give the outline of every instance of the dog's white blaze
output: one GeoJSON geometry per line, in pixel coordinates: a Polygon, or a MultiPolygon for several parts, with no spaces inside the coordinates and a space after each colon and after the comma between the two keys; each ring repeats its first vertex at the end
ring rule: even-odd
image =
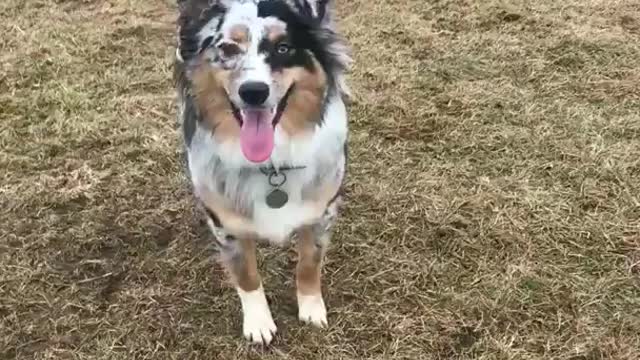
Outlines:
{"type": "MultiPolygon", "coordinates": [[[[272,83],[272,78],[269,66],[266,62],[266,56],[263,54],[259,54],[257,45],[252,44],[248,52],[244,57],[241,65],[243,68],[243,77],[237,82],[242,83],[249,81],[262,82],[268,84],[271,89],[272,83]]],[[[273,92],[271,92],[269,98],[266,102],[275,105],[276,101],[273,98],[273,92]]]]}
{"type": "Polygon", "coordinates": [[[227,13],[227,21],[230,23],[249,23],[255,19],[258,15],[258,11],[257,2],[253,1],[236,1],[231,4],[229,10],[227,13]]]}
{"type": "Polygon", "coordinates": [[[263,26],[265,27],[269,27],[278,28],[282,32],[286,31],[286,24],[276,17],[270,16],[271,17],[261,18],[263,26]]]}
{"type": "Polygon", "coordinates": [[[247,292],[237,287],[237,289],[241,302],[243,314],[243,333],[245,337],[255,343],[260,343],[269,344],[272,340],[277,328],[273,320],[265,295],[262,285],[256,290],[247,292]]]}

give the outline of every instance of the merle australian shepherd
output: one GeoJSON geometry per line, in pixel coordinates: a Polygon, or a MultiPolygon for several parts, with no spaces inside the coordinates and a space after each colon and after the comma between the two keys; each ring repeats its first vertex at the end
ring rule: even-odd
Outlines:
{"type": "Polygon", "coordinates": [[[179,120],[182,126],[190,177],[195,195],[203,209],[219,250],[221,260],[237,290],[243,311],[243,335],[254,343],[270,344],[276,330],[256,264],[256,242],[262,240],[282,245],[293,238],[297,241],[298,259],[296,279],[299,320],[321,327],[327,324],[326,310],[321,290],[321,264],[329,239],[329,232],[337,214],[346,165],[347,117],[345,102],[348,91],[343,77],[349,61],[344,43],[334,30],[330,0],[181,0],[179,4],[179,42],[176,57],[176,74],[179,120]]]}

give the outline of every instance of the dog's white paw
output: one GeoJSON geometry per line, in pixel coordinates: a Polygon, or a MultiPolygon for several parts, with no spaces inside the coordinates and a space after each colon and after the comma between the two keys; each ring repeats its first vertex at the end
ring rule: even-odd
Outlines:
{"type": "Polygon", "coordinates": [[[327,314],[325,305],[322,297],[320,294],[313,296],[297,294],[298,301],[299,317],[298,319],[306,323],[310,323],[318,327],[323,328],[327,326],[327,314]]]}
{"type": "Polygon", "coordinates": [[[243,313],[243,334],[246,339],[256,344],[262,344],[266,345],[270,344],[277,330],[277,328],[273,320],[262,286],[256,290],[248,292],[238,289],[242,305],[243,313]]]}
{"type": "Polygon", "coordinates": [[[249,313],[244,315],[243,328],[243,333],[246,339],[256,344],[260,344],[269,345],[273,339],[273,338],[277,330],[277,328],[269,311],[266,313],[262,312],[253,314],[249,313]]]}

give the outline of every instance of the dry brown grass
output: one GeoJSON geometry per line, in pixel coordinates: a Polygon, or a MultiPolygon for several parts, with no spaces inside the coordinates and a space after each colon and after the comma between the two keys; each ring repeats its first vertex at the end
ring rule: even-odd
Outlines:
{"type": "Polygon", "coordinates": [[[206,232],[195,214],[181,166],[171,78],[174,9],[172,0],[1,0],[0,9],[0,358],[5,359],[460,359],[639,359],[640,355],[640,4],[635,0],[500,1],[440,0],[340,1],[341,26],[354,46],[356,65],[351,77],[357,100],[351,108],[352,150],[347,206],[332,245],[325,272],[330,328],[321,332],[297,323],[292,277],[293,258],[286,250],[264,249],[261,267],[280,333],[272,349],[249,348],[241,337],[239,303],[210,255],[206,232]]]}

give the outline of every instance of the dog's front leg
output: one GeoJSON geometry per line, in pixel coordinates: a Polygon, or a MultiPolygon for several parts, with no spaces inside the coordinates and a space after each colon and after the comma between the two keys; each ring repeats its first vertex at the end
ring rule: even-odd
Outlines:
{"type": "Polygon", "coordinates": [[[297,246],[298,254],[298,261],[296,273],[297,296],[299,315],[299,319],[304,322],[312,324],[319,327],[323,327],[327,326],[327,314],[321,290],[321,276],[322,262],[329,239],[329,233],[322,227],[318,225],[305,226],[298,230],[297,234],[298,240],[297,246]]]}
{"type": "Polygon", "coordinates": [[[222,262],[235,284],[241,302],[243,314],[243,333],[246,338],[254,343],[269,345],[277,329],[272,317],[263,288],[260,276],[257,269],[256,250],[256,243],[254,239],[244,237],[228,241],[226,245],[221,247],[221,256],[222,262]]]}

